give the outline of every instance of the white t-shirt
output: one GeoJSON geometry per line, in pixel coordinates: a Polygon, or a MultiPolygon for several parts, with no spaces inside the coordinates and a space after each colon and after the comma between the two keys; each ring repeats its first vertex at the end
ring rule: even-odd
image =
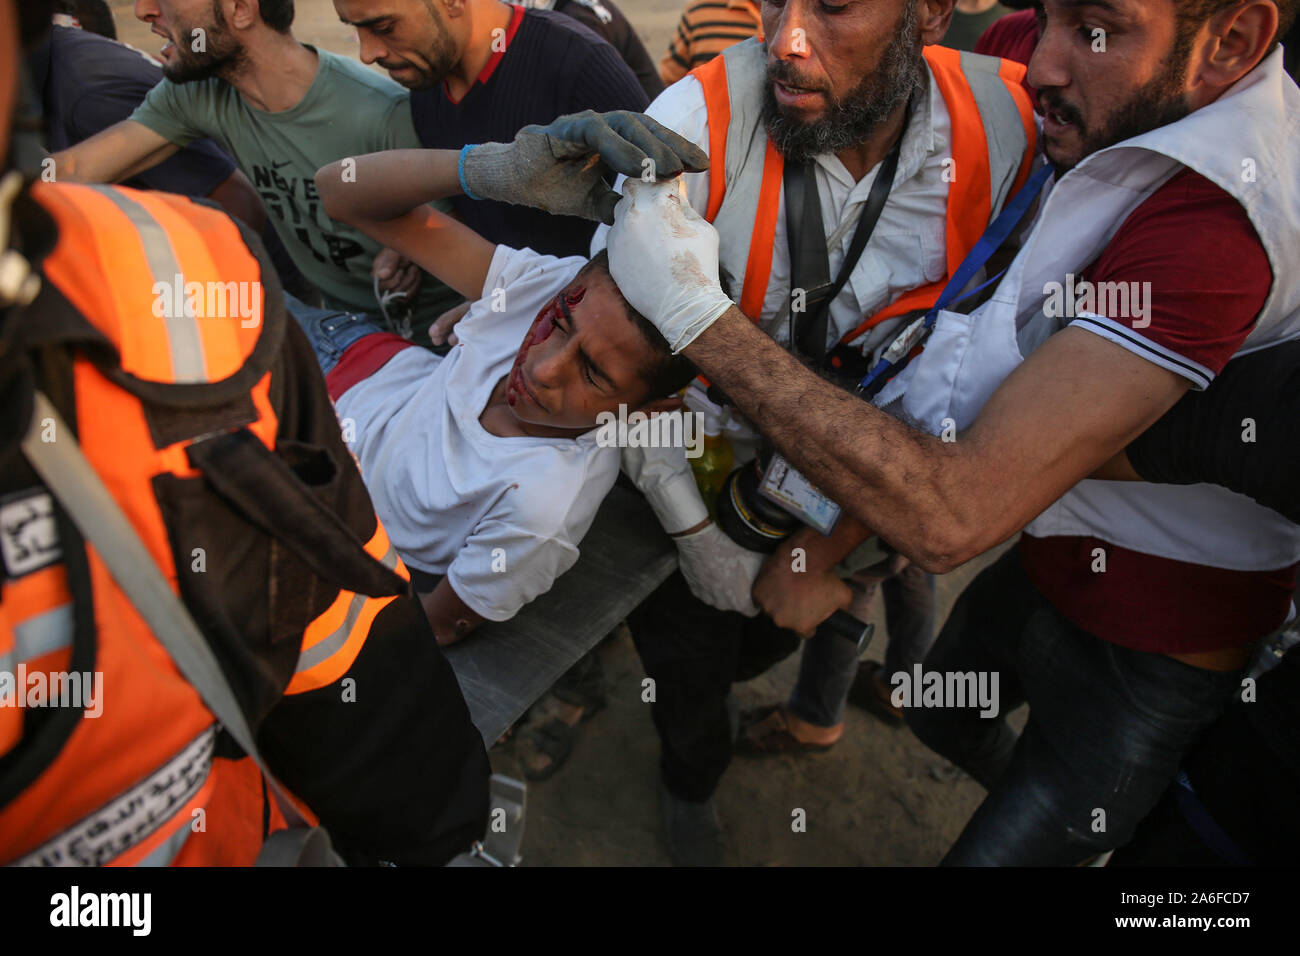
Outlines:
{"type": "Polygon", "coordinates": [[[340,420],[356,429],[352,448],[380,519],[404,562],[421,571],[445,575],[460,598],[483,618],[503,622],[548,588],[577,560],[579,543],[618,474],[619,450],[597,447],[596,428],[575,439],[494,436],[478,420],[496,384],[510,369],[524,335],[538,312],[586,263],[581,257],[557,258],[498,245],[480,297],[456,327],[459,344],[443,359],[418,346],[402,350],[372,375],[348,389],[335,403],[340,420]],[[507,305],[506,311],[492,311],[493,302],[507,305]]]}

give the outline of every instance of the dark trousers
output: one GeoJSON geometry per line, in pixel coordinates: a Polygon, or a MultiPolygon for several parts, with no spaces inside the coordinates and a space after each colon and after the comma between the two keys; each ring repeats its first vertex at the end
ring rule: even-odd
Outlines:
{"type": "Polygon", "coordinates": [[[665,787],[679,798],[698,802],[710,799],[730,761],[732,752],[732,733],[726,700],[733,682],[754,678],[795,651],[801,643],[796,633],[776,627],[766,615],[750,618],[735,612],[718,611],[694,597],[680,572],[676,572],[629,616],[628,623],[647,675],[655,682],[651,712],[662,746],[661,767],[665,787]]]}
{"type": "Polygon", "coordinates": [[[953,865],[1069,865],[1126,843],[1177,773],[1182,758],[1202,731],[1220,715],[1239,682],[1240,673],[1203,671],[1162,655],[1130,650],[1102,640],[1070,624],[1032,587],[1016,547],[977,577],[959,599],[924,664],[926,672],[998,673],[999,709],[996,718],[981,718],[978,708],[907,708],[907,722],[922,741],[978,779],[990,791],[943,862],[953,865]],[[1017,737],[1004,715],[1027,701],[1031,710],[1024,733],[1017,737]]]}

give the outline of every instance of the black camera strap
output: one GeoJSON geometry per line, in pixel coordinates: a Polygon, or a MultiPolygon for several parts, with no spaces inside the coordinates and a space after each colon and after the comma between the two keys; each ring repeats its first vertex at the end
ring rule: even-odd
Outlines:
{"type": "Polygon", "coordinates": [[[881,163],[851,240],[850,246],[834,282],[830,281],[826,238],[815,174],[815,162],[786,163],[783,176],[786,207],[787,243],[791,262],[790,305],[793,325],[791,344],[795,350],[811,357],[821,368],[828,350],[826,340],[830,305],[843,288],[861,256],[888,199],[896,172],[907,122],[905,113],[904,127],[896,141],[881,163]],[[794,310],[796,289],[804,294],[799,311],[794,310]]]}

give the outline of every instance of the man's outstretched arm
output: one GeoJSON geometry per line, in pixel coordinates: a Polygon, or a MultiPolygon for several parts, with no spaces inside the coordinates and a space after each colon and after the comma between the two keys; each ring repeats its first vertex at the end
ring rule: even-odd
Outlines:
{"type": "Polygon", "coordinates": [[[124,120],[73,146],[54,154],[55,176],[58,181],[97,183],[115,183],[132,177],[159,164],[176,153],[180,147],[142,124],[131,120],[124,120]]]}
{"type": "Polygon", "coordinates": [[[928,571],[946,571],[1009,537],[1168,410],[1189,387],[1187,381],[1091,333],[1076,329],[1064,329],[1032,354],[995,392],[972,427],[954,443],[915,430],[816,376],[752,325],[721,292],[717,279],[717,235],[672,188],[628,182],[609,241],[611,272],[625,297],[698,365],[808,478],[860,520],[928,571]]]}
{"type": "Polygon", "coordinates": [[[1081,479],[1086,478],[1171,407],[1189,387],[1187,381],[1091,333],[1076,329],[1064,329],[1032,354],[995,392],[972,427],[954,442],[946,442],[912,428],[813,374],[761,333],[737,310],[730,310],[684,351],[760,427],[782,453],[823,491],[929,571],[947,571],[1013,535],[1081,479]]]}

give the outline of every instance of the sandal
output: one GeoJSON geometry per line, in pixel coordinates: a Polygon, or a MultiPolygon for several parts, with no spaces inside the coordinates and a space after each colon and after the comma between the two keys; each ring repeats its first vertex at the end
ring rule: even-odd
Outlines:
{"type": "Polygon", "coordinates": [[[517,732],[517,750],[525,779],[536,782],[544,781],[554,775],[564,764],[572,751],[576,735],[574,727],[557,717],[537,725],[527,725],[517,732]],[[530,756],[529,751],[536,755],[543,755],[550,758],[550,762],[544,766],[536,769],[525,759],[530,756]]]}
{"type": "Polygon", "coordinates": [[[848,701],[864,709],[891,727],[901,727],[904,723],[904,716],[902,710],[893,706],[890,699],[889,685],[881,679],[883,664],[873,661],[860,661],[857,674],[849,690],[848,701]]]}
{"type": "Polygon", "coordinates": [[[774,704],[742,712],[739,731],[733,752],[741,756],[754,758],[804,753],[822,753],[830,750],[833,744],[804,743],[793,736],[786,723],[783,704],[774,704]]]}
{"type": "Polygon", "coordinates": [[[537,719],[530,717],[529,723],[517,731],[517,750],[525,779],[539,783],[552,776],[564,765],[572,751],[577,737],[577,729],[605,707],[604,680],[598,657],[590,652],[555,684],[548,694],[532,709],[537,719]],[[573,725],[555,713],[555,701],[582,710],[577,722],[573,725]],[[550,762],[539,768],[530,767],[528,757],[547,756],[550,762]]]}

